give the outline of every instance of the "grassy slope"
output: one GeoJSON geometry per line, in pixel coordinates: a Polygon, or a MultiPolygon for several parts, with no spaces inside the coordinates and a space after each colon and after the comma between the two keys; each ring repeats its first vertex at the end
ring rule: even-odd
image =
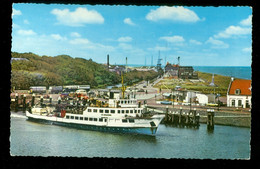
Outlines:
{"type": "Polygon", "coordinates": [[[208,73],[200,72],[198,72],[199,79],[201,79],[205,82],[192,82],[189,80],[182,80],[164,79],[158,83],[155,87],[162,88],[166,89],[166,88],[170,89],[174,89],[177,85],[187,89],[188,90],[192,90],[199,91],[206,94],[212,93],[219,93],[223,96],[226,95],[227,91],[230,81],[230,77],[227,76],[217,75],[215,73],[214,78],[214,83],[218,86],[214,87],[208,85],[212,82],[212,74],[208,73]]]}

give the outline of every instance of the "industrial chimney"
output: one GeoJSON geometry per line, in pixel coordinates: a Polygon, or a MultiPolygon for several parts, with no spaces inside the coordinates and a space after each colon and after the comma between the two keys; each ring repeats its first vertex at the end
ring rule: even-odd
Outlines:
{"type": "Polygon", "coordinates": [[[109,55],[107,55],[107,67],[109,71],[109,55]]]}

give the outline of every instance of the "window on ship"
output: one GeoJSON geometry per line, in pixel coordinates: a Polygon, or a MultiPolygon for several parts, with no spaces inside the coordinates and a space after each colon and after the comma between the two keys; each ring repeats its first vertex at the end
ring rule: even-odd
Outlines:
{"type": "Polygon", "coordinates": [[[99,122],[103,122],[103,119],[101,118],[99,118],[99,122]]]}
{"type": "Polygon", "coordinates": [[[111,110],[111,113],[115,113],[115,110],[111,110]]]}
{"type": "Polygon", "coordinates": [[[124,110],[122,110],[122,114],[124,114],[124,110]]]}
{"type": "Polygon", "coordinates": [[[120,110],[118,110],[118,114],[120,114],[120,110]]]}
{"type": "Polygon", "coordinates": [[[70,116],[70,119],[74,119],[74,116],[70,116]]]}
{"type": "Polygon", "coordinates": [[[75,116],[75,119],[78,120],[80,118],[77,116],[75,116]]]}
{"type": "Polygon", "coordinates": [[[105,113],[109,113],[109,110],[105,110],[105,113]]]}
{"type": "Polygon", "coordinates": [[[94,118],[94,121],[97,121],[97,118],[94,118]]]}
{"type": "Polygon", "coordinates": [[[93,118],[89,118],[89,121],[93,121],[93,118]]]}
{"type": "Polygon", "coordinates": [[[84,120],[87,121],[88,121],[88,117],[85,117],[84,120]]]}
{"type": "Polygon", "coordinates": [[[66,119],[69,119],[71,117],[67,116],[66,115],[66,119]]]}
{"type": "Polygon", "coordinates": [[[123,124],[124,123],[127,123],[127,119],[122,119],[123,124]]]}
{"type": "Polygon", "coordinates": [[[88,109],[88,112],[92,112],[91,109],[88,109]]]}
{"type": "Polygon", "coordinates": [[[130,113],[133,113],[133,110],[130,110],[130,113]]]}
{"type": "Polygon", "coordinates": [[[97,113],[97,109],[93,109],[93,112],[96,113],[97,113]]]}
{"type": "Polygon", "coordinates": [[[80,117],[80,120],[83,120],[83,117],[80,117]]]}
{"type": "Polygon", "coordinates": [[[129,110],[126,110],[126,113],[129,113],[129,110]]]}
{"type": "Polygon", "coordinates": [[[129,123],[134,123],[134,119],[128,119],[129,121],[129,123]]]}
{"type": "Polygon", "coordinates": [[[105,111],[102,109],[100,109],[99,112],[102,113],[105,111]]]}

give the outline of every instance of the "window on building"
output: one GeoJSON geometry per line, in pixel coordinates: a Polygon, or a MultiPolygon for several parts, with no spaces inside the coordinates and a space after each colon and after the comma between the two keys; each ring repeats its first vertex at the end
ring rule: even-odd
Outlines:
{"type": "Polygon", "coordinates": [[[235,92],[236,95],[240,95],[241,91],[240,89],[236,89],[235,92]]]}
{"type": "Polygon", "coordinates": [[[238,100],[238,106],[241,107],[242,105],[242,100],[238,100]]]}
{"type": "Polygon", "coordinates": [[[249,102],[249,100],[246,100],[246,108],[249,108],[250,107],[249,102]]]}
{"type": "Polygon", "coordinates": [[[235,107],[235,100],[232,100],[232,102],[231,106],[234,107],[235,107]]]}

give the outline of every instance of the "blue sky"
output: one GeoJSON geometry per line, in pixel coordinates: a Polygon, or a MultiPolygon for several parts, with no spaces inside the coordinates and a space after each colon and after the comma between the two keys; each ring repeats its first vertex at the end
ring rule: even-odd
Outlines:
{"type": "Polygon", "coordinates": [[[177,57],[180,56],[180,61],[181,65],[200,66],[251,66],[252,38],[252,9],[249,7],[197,7],[175,6],[129,6],[87,5],[39,4],[13,4],[13,9],[12,18],[13,22],[12,29],[12,52],[31,52],[40,55],[55,56],[63,54],[87,59],[91,59],[99,63],[106,63],[107,54],[110,54],[110,64],[125,64],[125,58],[128,57],[128,64],[156,65],[159,53],[163,64],[168,62],[177,64],[177,57]]]}

